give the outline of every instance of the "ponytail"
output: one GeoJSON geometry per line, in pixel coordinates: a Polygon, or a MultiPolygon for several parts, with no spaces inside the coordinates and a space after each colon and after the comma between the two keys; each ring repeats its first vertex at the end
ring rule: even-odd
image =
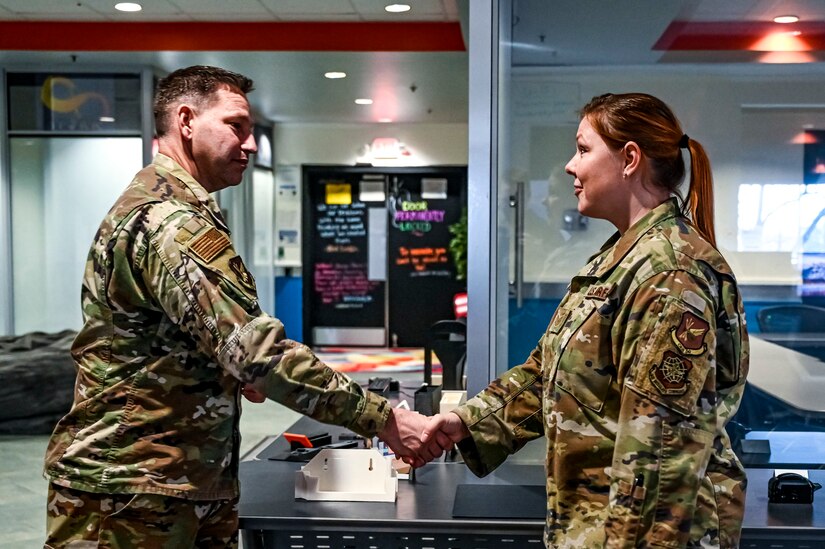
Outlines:
{"type": "Polygon", "coordinates": [[[681,207],[682,214],[691,219],[695,227],[705,240],[716,248],[714,216],[714,201],[712,176],[709,159],[704,149],[699,142],[693,139],[688,139],[687,147],[689,151],[691,160],[690,167],[690,178],[688,194],[681,207]]]}

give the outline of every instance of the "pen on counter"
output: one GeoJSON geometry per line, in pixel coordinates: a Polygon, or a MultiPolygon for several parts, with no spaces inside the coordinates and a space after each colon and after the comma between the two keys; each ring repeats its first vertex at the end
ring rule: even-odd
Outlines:
{"type": "Polygon", "coordinates": [[[637,474],[634,480],[633,486],[631,491],[631,495],[635,497],[635,493],[637,488],[643,487],[644,483],[644,475],[640,473],[638,474],[637,474]]]}

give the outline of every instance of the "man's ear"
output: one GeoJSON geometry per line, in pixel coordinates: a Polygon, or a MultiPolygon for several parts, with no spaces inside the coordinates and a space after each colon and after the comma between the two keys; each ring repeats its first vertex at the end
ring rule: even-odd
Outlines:
{"type": "Polygon", "coordinates": [[[184,103],[178,106],[176,113],[176,122],[179,126],[181,135],[184,140],[191,140],[193,131],[192,128],[192,121],[194,118],[194,112],[192,108],[184,103]]]}
{"type": "Polygon", "coordinates": [[[623,162],[624,162],[623,173],[624,177],[629,177],[638,170],[641,164],[642,154],[640,147],[633,141],[629,141],[624,146],[622,150],[623,162]]]}

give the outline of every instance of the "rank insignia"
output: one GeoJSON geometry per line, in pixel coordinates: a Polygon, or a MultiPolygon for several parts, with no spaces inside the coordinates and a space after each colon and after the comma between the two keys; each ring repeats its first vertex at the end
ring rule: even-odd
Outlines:
{"type": "Polygon", "coordinates": [[[550,333],[558,333],[567,319],[569,315],[569,311],[565,309],[558,309],[555,314],[550,325],[549,330],[550,333]]]}
{"type": "Polygon", "coordinates": [[[690,361],[670,351],[665,351],[659,364],[654,365],[649,372],[649,377],[651,382],[662,395],[683,395],[687,391],[688,375],[693,366],[690,361]]]}
{"type": "Polygon", "coordinates": [[[210,228],[209,230],[193,239],[189,244],[189,250],[208,264],[225,249],[230,246],[230,240],[222,233],[214,228],[210,228]]]}
{"type": "Polygon", "coordinates": [[[686,311],[682,316],[681,321],[678,327],[671,328],[670,333],[672,341],[679,352],[688,356],[698,356],[707,351],[707,344],[703,341],[709,329],[709,325],[706,321],[694,314],[686,311]]]}
{"type": "Polygon", "coordinates": [[[256,291],[255,282],[253,276],[246,268],[240,256],[234,256],[229,261],[229,266],[238,278],[239,282],[248,289],[252,291],[256,291]]]}

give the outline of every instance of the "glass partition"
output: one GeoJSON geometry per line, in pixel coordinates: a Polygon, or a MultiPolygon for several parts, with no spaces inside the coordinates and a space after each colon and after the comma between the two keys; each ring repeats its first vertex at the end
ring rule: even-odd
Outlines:
{"type": "MultiPolygon", "coordinates": [[[[790,436],[798,449],[781,454],[788,464],[821,465],[825,457],[825,292],[825,101],[825,66],[814,52],[773,52],[760,45],[724,50],[718,37],[691,49],[681,32],[695,24],[714,21],[742,22],[755,13],[739,10],[696,9],[694,2],[641,2],[648,17],[630,19],[620,3],[570,1],[548,3],[533,1],[499,2],[499,48],[504,66],[498,68],[498,174],[493,195],[509,197],[512,207],[500,209],[495,224],[498,258],[506,261],[511,280],[495,282],[495,294],[507,297],[507,307],[497,314],[495,330],[507,341],[507,358],[494,364],[498,373],[524,361],[539,340],[574,274],[616,229],[607,222],[578,215],[572,179],[563,169],[574,152],[579,109],[594,96],[609,92],[646,92],[661,98],[673,108],[687,132],[707,149],[714,173],[716,230],[719,248],[732,267],[741,286],[752,343],[751,368],[745,400],[732,428],[737,442],[769,439],[776,460],[790,436]]],[[[745,454],[745,463],[755,467],[773,460],[763,454],[745,454]]]]}
{"type": "Polygon", "coordinates": [[[14,137],[10,139],[12,260],[14,325],[16,335],[36,331],[56,332],[67,329],[79,329],[81,325],[80,286],[90,245],[102,219],[142,164],[142,139],[138,137],[109,138],[27,137],[14,137]]]}
{"type": "Polygon", "coordinates": [[[20,335],[34,331],[53,332],[81,327],[81,315],[79,289],[89,248],[101,220],[117,198],[146,160],[149,148],[150,77],[145,69],[88,73],[75,67],[34,67],[5,73],[3,131],[5,135],[3,157],[8,159],[8,180],[3,180],[3,190],[8,196],[8,207],[3,213],[9,217],[10,267],[10,315],[1,333],[20,335]]]}
{"type": "Polygon", "coordinates": [[[9,73],[7,77],[8,111],[8,128],[10,132],[109,133],[118,132],[141,133],[141,74],[93,73],[75,73],[60,71],[41,72],[9,73]]]}

